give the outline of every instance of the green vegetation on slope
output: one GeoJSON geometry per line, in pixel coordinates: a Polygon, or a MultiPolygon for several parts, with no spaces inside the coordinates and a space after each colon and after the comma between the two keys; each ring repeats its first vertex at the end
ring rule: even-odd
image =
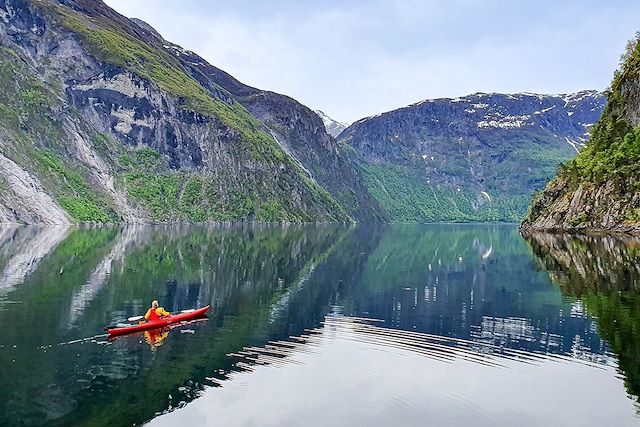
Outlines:
{"type": "Polygon", "coordinates": [[[89,185],[85,179],[74,169],[66,165],[62,158],[49,150],[35,149],[33,152],[34,159],[39,163],[44,173],[48,176],[52,175],[58,177],[62,185],[60,186],[59,201],[62,207],[76,220],[84,222],[117,222],[118,218],[117,214],[111,209],[107,210],[99,206],[93,201],[97,199],[96,194],[91,190],[89,185]]]}
{"type": "Polygon", "coordinates": [[[200,169],[169,169],[165,157],[152,149],[135,150],[90,128],[81,112],[66,105],[67,95],[53,83],[42,83],[38,73],[17,53],[4,48],[0,57],[0,80],[5,89],[0,98],[0,133],[9,132],[12,142],[1,152],[40,180],[46,193],[51,196],[77,221],[118,222],[123,220],[115,210],[111,194],[95,181],[103,179],[84,160],[78,159],[78,147],[69,140],[76,130],[82,139],[93,136],[91,147],[110,166],[109,174],[118,177],[116,191],[123,187],[135,204],[154,221],[188,221],[192,222],[238,220],[283,221],[346,221],[348,217],[344,210],[327,191],[318,186],[266,131],[260,122],[221,88],[210,93],[185,71],[179,60],[158,40],[141,38],[130,21],[109,15],[109,9],[101,3],[87,2],[76,8],[48,0],[29,2],[34,9],[44,14],[53,37],[71,32],[85,49],[99,61],[125,69],[168,95],[195,120],[211,131],[213,141],[220,134],[230,143],[223,150],[228,164],[211,172],[200,169]]]}
{"type": "Polygon", "coordinates": [[[456,190],[444,186],[432,185],[415,170],[407,167],[389,165],[363,164],[362,169],[364,179],[369,190],[395,222],[478,221],[519,221],[526,211],[528,200],[527,196],[518,196],[493,198],[491,203],[486,203],[474,211],[472,204],[477,202],[479,194],[474,194],[465,189],[456,190]]]}
{"type": "MultiPolygon", "coordinates": [[[[372,143],[375,148],[370,148],[377,154],[372,158],[366,153],[359,155],[353,147],[347,151],[361,167],[367,187],[394,222],[472,221],[490,221],[519,222],[526,216],[532,192],[542,189],[555,174],[558,166],[575,155],[574,148],[546,130],[510,129],[507,134],[503,129],[473,129],[477,134],[477,141],[473,143],[454,142],[452,135],[435,135],[432,129],[408,124],[398,118],[397,137],[404,140],[401,149],[397,143],[383,141],[376,144],[378,136],[369,136],[364,130],[357,129],[353,132],[363,132],[355,137],[357,141],[344,140],[342,145],[372,143]],[[424,148],[421,144],[427,144],[429,148],[424,148]]],[[[372,123],[371,127],[375,129],[380,124],[372,123]]],[[[389,130],[379,129],[383,133],[389,130]]]]}
{"type": "MultiPolygon", "coordinates": [[[[275,222],[284,221],[294,222],[313,221],[312,217],[304,213],[296,213],[292,206],[285,207],[271,192],[243,192],[235,190],[222,190],[214,175],[203,174],[192,171],[175,171],[170,169],[165,159],[154,149],[146,147],[132,150],[121,149],[120,154],[116,161],[118,169],[122,171],[124,184],[131,198],[149,213],[152,220],[162,222],[179,220],[193,222],[226,221],[236,221],[246,219],[275,222]]],[[[322,193],[311,185],[311,197],[318,197],[314,200],[321,204],[325,200],[332,200],[329,195],[322,193]]],[[[339,219],[340,212],[344,215],[341,207],[335,204],[333,209],[337,216],[333,219],[339,219]]],[[[257,188],[259,183],[253,182],[253,188],[257,188]]]]}
{"type": "MultiPolygon", "coordinates": [[[[78,35],[90,51],[101,61],[122,67],[155,84],[164,91],[180,100],[186,101],[183,107],[219,120],[225,125],[239,133],[239,140],[250,156],[257,161],[276,164],[283,163],[296,172],[297,178],[303,181],[313,202],[326,207],[338,221],[347,217],[343,209],[328,192],[306,177],[305,173],[264,130],[260,122],[239,103],[228,98],[223,100],[211,95],[197,81],[187,74],[177,59],[164,47],[151,45],[142,40],[132,37],[120,23],[99,18],[89,18],[63,6],[53,6],[57,16],[62,16],[61,24],[78,35]]],[[[206,178],[191,173],[165,174],[157,175],[147,167],[136,171],[135,162],[126,177],[126,182],[136,184],[128,188],[133,197],[147,202],[155,219],[168,220],[173,217],[172,212],[177,212],[177,218],[192,221],[254,219],[268,221],[309,221],[315,219],[310,216],[282,206],[282,202],[267,195],[233,191],[228,192],[224,210],[215,199],[221,196],[206,178]],[[197,201],[200,197],[204,200],[201,207],[197,201]],[[178,190],[183,191],[177,201],[178,190]],[[170,212],[162,212],[167,206],[170,212]]]]}
{"type": "Polygon", "coordinates": [[[45,86],[33,76],[28,68],[14,51],[5,47],[0,47],[0,83],[2,87],[0,94],[0,122],[4,131],[10,133],[10,137],[21,139],[31,137],[29,143],[33,144],[33,140],[56,139],[60,137],[60,124],[52,117],[51,112],[59,103],[57,94],[45,86]]]}
{"type": "Polygon", "coordinates": [[[621,60],[622,64],[620,69],[616,71],[610,88],[607,93],[608,102],[600,120],[594,125],[591,136],[586,148],[573,160],[569,162],[560,169],[560,175],[568,177],[574,181],[581,181],[585,180],[600,184],[607,180],[627,181],[628,185],[640,190],[640,180],[628,180],[632,177],[637,175],[637,166],[640,162],[640,127],[633,128],[626,119],[627,110],[632,97],[638,97],[637,93],[640,89],[640,32],[635,39],[630,41],[626,51],[621,60]]]}
{"type": "Polygon", "coordinates": [[[542,228],[612,228],[630,230],[640,224],[640,208],[637,201],[640,184],[637,167],[640,163],[640,123],[638,119],[640,112],[640,32],[628,44],[626,53],[622,56],[620,69],[616,71],[610,88],[607,92],[608,101],[601,117],[593,127],[586,147],[578,156],[559,167],[556,177],[541,194],[534,195],[528,216],[523,223],[523,227],[542,228]]]}

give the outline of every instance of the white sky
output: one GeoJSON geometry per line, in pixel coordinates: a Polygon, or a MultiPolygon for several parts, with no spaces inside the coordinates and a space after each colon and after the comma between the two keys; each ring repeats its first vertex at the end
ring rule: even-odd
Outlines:
{"type": "Polygon", "coordinates": [[[107,4],[126,16],[143,19],[157,29],[165,38],[199,54],[213,64],[249,85],[289,95],[313,109],[321,109],[337,120],[351,122],[363,117],[398,108],[427,98],[454,97],[476,92],[521,92],[562,93],[588,89],[604,89],[610,81],[626,42],[640,27],[640,1],[559,1],[543,0],[535,2],[484,0],[350,0],[283,0],[279,1],[257,0],[213,1],[203,0],[106,0],[107,4]]]}

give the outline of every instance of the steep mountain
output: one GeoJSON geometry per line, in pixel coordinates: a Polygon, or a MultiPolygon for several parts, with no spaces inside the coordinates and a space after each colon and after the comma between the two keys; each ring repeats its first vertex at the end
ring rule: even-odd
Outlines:
{"type": "Polygon", "coordinates": [[[0,79],[3,88],[0,99],[0,222],[59,223],[82,221],[113,222],[144,222],[236,220],[301,221],[335,221],[384,219],[379,206],[368,193],[347,157],[341,155],[336,143],[326,132],[318,115],[289,97],[248,87],[196,55],[164,40],[152,27],[139,20],[128,20],[98,0],[0,0],[0,79]]]}
{"type": "Polygon", "coordinates": [[[542,189],[547,181],[552,178],[559,164],[575,156],[587,140],[589,129],[601,114],[606,99],[597,91],[585,91],[574,94],[560,95],[478,93],[464,97],[426,100],[407,107],[357,121],[339,135],[339,142],[359,165],[369,189],[394,221],[493,220],[511,221],[520,220],[525,216],[531,195],[536,190],[542,189]]]}
{"type": "Polygon", "coordinates": [[[313,111],[287,96],[268,91],[259,90],[241,83],[227,73],[213,66],[197,55],[174,44],[164,41],[163,47],[174,55],[197,82],[212,92],[218,91],[221,87],[263,124],[271,136],[285,152],[289,154],[314,182],[329,191],[350,216],[359,221],[384,221],[386,217],[377,201],[372,197],[352,161],[340,151],[337,143],[327,133],[322,121],[313,111]]]}
{"type": "Polygon", "coordinates": [[[586,148],[574,159],[561,167],[557,176],[541,194],[535,196],[528,216],[523,223],[523,228],[538,229],[606,229],[640,233],[640,32],[635,39],[630,41],[621,63],[621,68],[616,72],[607,96],[608,101],[601,118],[594,127],[586,148]]]}
{"type": "Polygon", "coordinates": [[[315,110],[315,113],[321,118],[323,122],[327,132],[334,137],[337,138],[343,130],[344,131],[348,127],[347,123],[340,122],[335,120],[327,115],[321,110],[315,110]]]}

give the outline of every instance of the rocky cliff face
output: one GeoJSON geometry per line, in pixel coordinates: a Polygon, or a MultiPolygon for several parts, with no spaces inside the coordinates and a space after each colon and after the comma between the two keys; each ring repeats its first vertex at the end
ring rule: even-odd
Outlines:
{"type": "Polygon", "coordinates": [[[529,214],[522,224],[523,229],[554,230],[558,231],[591,230],[601,230],[618,231],[632,233],[640,233],[640,226],[638,222],[637,211],[640,207],[640,192],[636,189],[629,192],[630,182],[623,182],[610,181],[599,183],[587,181],[577,182],[569,176],[561,175],[548,184],[542,193],[535,196],[529,214]]]}
{"type": "Polygon", "coordinates": [[[585,150],[573,160],[563,165],[557,176],[542,193],[534,197],[529,215],[522,224],[524,229],[569,230],[614,230],[640,234],[640,176],[638,170],[640,163],[640,49],[637,39],[630,42],[621,69],[617,71],[607,95],[608,101],[601,118],[595,126],[585,150]]]}
{"type": "Polygon", "coordinates": [[[587,140],[589,128],[600,116],[604,103],[603,95],[593,90],[568,95],[506,94],[479,93],[460,98],[427,100],[404,108],[361,120],[353,124],[340,135],[340,142],[354,149],[369,188],[394,219],[406,221],[463,220],[518,220],[524,218],[532,191],[542,188],[553,175],[558,165],[576,155],[587,140]]]}
{"type": "Polygon", "coordinates": [[[291,98],[247,87],[194,54],[162,39],[157,32],[143,22],[122,17],[100,1],[80,0],[0,0],[0,79],[4,88],[0,99],[0,222],[63,223],[82,221],[117,222],[245,220],[290,221],[335,221],[382,218],[378,208],[315,114],[291,98]]]}

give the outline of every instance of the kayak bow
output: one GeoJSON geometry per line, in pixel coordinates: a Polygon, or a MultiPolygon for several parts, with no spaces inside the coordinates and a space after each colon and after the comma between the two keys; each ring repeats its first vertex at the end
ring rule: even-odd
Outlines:
{"type": "Polygon", "coordinates": [[[111,328],[107,330],[108,334],[112,336],[116,336],[152,329],[161,328],[168,325],[182,321],[190,320],[204,315],[210,308],[210,306],[205,306],[205,307],[188,312],[175,314],[169,316],[155,321],[151,321],[134,325],[122,327],[111,328]]]}

